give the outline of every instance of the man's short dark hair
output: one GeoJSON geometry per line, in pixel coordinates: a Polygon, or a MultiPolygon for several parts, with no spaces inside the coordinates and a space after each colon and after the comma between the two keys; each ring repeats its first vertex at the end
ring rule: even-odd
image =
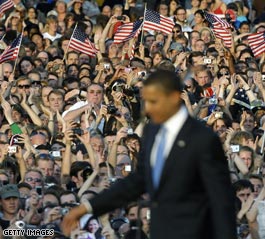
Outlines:
{"type": "Polygon", "coordinates": [[[143,82],[144,84],[144,86],[157,85],[161,87],[165,92],[182,91],[183,87],[180,79],[174,72],[163,70],[158,70],[155,72],[150,74],[147,79],[143,82]]]}
{"type": "Polygon", "coordinates": [[[37,47],[35,43],[30,41],[28,42],[26,42],[23,44],[25,48],[29,48],[33,53],[35,51],[37,47]]]}
{"type": "Polygon", "coordinates": [[[76,54],[79,58],[79,53],[78,53],[74,51],[69,51],[68,53],[67,51],[66,58],[67,60],[70,54],[76,54]]]}
{"type": "Polygon", "coordinates": [[[251,174],[251,176],[250,174],[248,178],[251,179],[257,179],[261,181],[263,184],[263,179],[261,175],[257,174],[251,174]]]}
{"type": "Polygon", "coordinates": [[[175,68],[173,64],[170,60],[164,59],[166,60],[163,60],[158,64],[157,69],[161,70],[165,70],[173,72],[175,72],[175,68]]]}
{"type": "Polygon", "coordinates": [[[188,58],[188,60],[189,64],[193,65],[194,64],[193,57],[203,56],[202,57],[205,55],[201,52],[199,51],[194,51],[192,52],[191,53],[188,58]]]}
{"type": "Polygon", "coordinates": [[[66,191],[62,191],[60,194],[59,199],[60,199],[59,203],[61,204],[61,197],[66,195],[73,194],[77,203],[79,200],[78,201],[78,197],[75,192],[68,190],[64,190],[66,191]]]}
{"type": "Polygon", "coordinates": [[[49,102],[49,99],[51,95],[52,94],[59,95],[63,96],[61,97],[64,98],[64,94],[61,90],[55,89],[53,89],[48,95],[47,97],[49,102]]]}
{"type": "Polygon", "coordinates": [[[246,189],[250,188],[252,192],[254,192],[254,188],[252,184],[249,180],[243,179],[241,179],[239,180],[234,183],[233,183],[232,187],[235,193],[236,193],[244,189],[246,189]]]}
{"type": "Polygon", "coordinates": [[[240,28],[244,25],[250,26],[250,23],[248,21],[244,21],[240,23],[239,28],[240,28]]]}

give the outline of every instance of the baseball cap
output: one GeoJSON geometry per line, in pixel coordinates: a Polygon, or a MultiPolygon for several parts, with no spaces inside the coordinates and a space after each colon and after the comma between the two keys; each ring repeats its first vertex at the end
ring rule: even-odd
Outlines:
{"type": "Polygon", "coordinates": [[[2,187],[1,192],[0,194],[2,199],[4,199],[8,198],[13,197],[19,198],[20,196],[20,195],[17,185],[13,184],[7,184],[2,187]]]}
{"type": "Polygon", "coordinates": [[[171,43],[169,50],[169,51],[173,50],[177,50],[178,52],[183,51],[184,51],[184,46],[183,48],[182,44],[176,42],[172,42],[174,43],[171,43]]]}
{"type": "Polygon", "coordinates": [[[260,100],[255,100],[250,103],[251,109],[254,114],[256,114],[257,111],[261,110],[265,110],[265,106],[264,102],[263,102],[260,100]]]}

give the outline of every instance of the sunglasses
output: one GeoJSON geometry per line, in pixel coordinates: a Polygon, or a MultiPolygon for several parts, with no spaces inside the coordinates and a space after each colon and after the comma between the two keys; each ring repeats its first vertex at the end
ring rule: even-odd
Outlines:
{"type": "Polygon", "coordinates": [[[35,85],[41,85],[41,81],[32,81],[32,84],[35,85]]]}
{"type": "Polygon", "coordinates": [[[18,88],[21,89],[26,88],[24,89],[28,89],[32,86],[28,85],[18,85],[18,88]]]}
{"type": "Polygon", "coordinates": [[[41,153],[43,154],[39,154],[36,158],[37,160],[41,159],[45,159],[54,160],[54,158],[49,154],[41,153]]]}
{"type": "Polygon", "coordinates": [[[182,31],[178,30],[175,30],[174,32],[174,30],[171,32],[176,33],[180,33],[182,31]]]}
{"type": "Polygon", "coordinates": [[[41,135],[47,137],[45,133],[44,135],[44,133],[40,131],[35,131],[35,130],[31,132],[30,137],[37,135],[41,135]]]}
{"type": "Polygon", "coordinates": [[[42,180],[38,178],[35,178],[29,177],[24,179],[26,180],[24,181],[28,182],[32,182],[35,181],[33,182],[38,183],[42,182],[42,180]]]}

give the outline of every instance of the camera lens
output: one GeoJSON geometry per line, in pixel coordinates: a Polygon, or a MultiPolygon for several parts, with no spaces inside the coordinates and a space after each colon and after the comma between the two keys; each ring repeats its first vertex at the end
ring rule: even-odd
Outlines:
{"type": "Polygon", "coordinates": [[[115,113],[119,110],[113,105],[108,105],[107,108],[107,113],[110,114],[117,114],[115,113]]]}

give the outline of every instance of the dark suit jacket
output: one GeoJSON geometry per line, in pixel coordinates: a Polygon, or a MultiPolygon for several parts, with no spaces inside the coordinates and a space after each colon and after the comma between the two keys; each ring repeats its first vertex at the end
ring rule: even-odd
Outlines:
{"type": "Polygon", "coordinates": [[[145,127],[143,141],[143,145],[137,171],[133,173],[113,186],[110,190],[106,191],[90,201],[95,214],[98,215],[104,213],[136,199],[144,192],[149,192],[151,199],[151,239],[234,239],[236,238],[236,229],[234,205],[234,198],[231,188],[227,163],[218,136],[198,122],[189,116],[177,137],[166,161],[163,170],[160,182],[159,188],[155,190],[152,183],[152,179],[150,161],[150,156],[156,133],[157,133],[160,127],[150,124],[145,127]]]}

